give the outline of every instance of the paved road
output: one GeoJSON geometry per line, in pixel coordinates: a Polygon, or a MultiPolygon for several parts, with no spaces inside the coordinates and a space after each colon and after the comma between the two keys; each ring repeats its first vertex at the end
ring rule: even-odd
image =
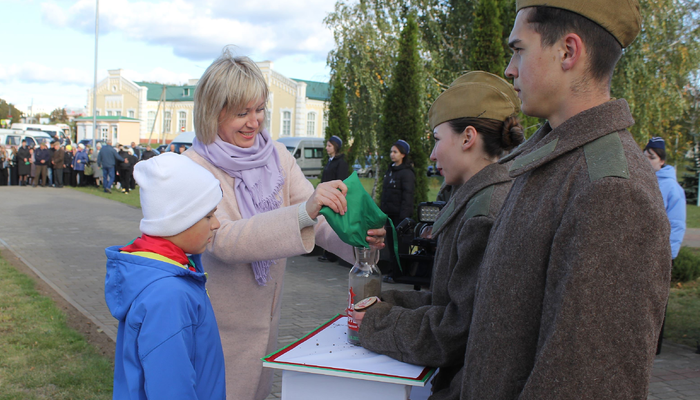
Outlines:
{"type": "MultiPolygon", "coordinates": [[[[106,307],[103,293],[105,256],[104,248],[111,245],[127,243],[139,234],[140,210],[115,202],[68,189],[33,188],[29,187],[0,187],[0,245],[9,248],[62,296],[89,318],[112,339],[116,338],[117,324],[106,307]]],[[[315,257],[295,257],[290,259],[285,279],[279,341],[281,347],[299,338],[344,309],[348,269],[336,264],[318,263],[315,257]]],[[[655,360],[649,399],[700,399],[700,357],[690,348],[665,342],[662,354],[655,360]]],[[[687,236],[688,244],[700,247],[700,230],[690,230],[687,236]]],[[[270,399],[279,398],[281,381],[277,375],[270,399]]],[[[407,285],[392,285],[398,289],[411,290],[407,285]]]]}

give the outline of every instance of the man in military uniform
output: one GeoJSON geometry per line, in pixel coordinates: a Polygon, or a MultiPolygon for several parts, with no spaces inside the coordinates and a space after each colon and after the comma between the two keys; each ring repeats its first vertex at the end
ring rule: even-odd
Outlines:
{"type": "Polygon", "coordinates": [[[501,162],[513,161],[509,173],[515,180],[492,231],[480,272],[465,360],[461,399],[645,399],[658,336],[668,294],[671,268],[668,224],[655,176],[627,128],[635,124],[626,101],[610,99],[610,80],[622,50],[632,42],[640,30],[641,19],[637,0],[516,0],[517,16],[509,40],[513,55],[505,74],[513,79],[525,113],[548,120],[537,133],[501,162]]]}

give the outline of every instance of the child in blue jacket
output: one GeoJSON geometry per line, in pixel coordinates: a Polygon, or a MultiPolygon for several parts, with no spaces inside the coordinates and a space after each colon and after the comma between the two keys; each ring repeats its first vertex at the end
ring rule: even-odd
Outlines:
{"type": "Polygon", "coordinates": [[[105,282],[105,297],[112,315],[119,320],[115,361],[113,399],[224,399],[226,391],[223,353],[216,320],[205,286],[207,278],[200,261],[200,256],[220,225],[214,213],[222,195],[219,181],[208,171],[186,157],[171,152],[139,163],[135,167],[134,176],[140,187],[140,197],[143,215],[140,225],[142,235],[127,246],[115,246],[107,248],[107,272],[105,282]]]}

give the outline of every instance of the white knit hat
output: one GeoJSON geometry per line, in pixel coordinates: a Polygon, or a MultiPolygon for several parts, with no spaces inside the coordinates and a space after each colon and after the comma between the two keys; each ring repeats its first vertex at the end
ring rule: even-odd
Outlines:
{"type": "Polygon", "coordinates": [[[203,218],[217,206],[223,197],[220,183],[210,172],[187,157],[173,153],[165,153],[136,164],[134,168],[134,177],[140,188],[140,199],[143,217],[140,223],[140,231],[148,235],[163,237],[175,235],[185,231],[203,218]]]}

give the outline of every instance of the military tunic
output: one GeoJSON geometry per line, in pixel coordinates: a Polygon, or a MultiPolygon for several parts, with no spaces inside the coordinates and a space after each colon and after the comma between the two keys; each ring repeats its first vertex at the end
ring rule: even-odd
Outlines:
{"type": "Polygon", "coordinates": [[[433,382],[433,399],[458,399],[461,379],[459,378],[451,391],[446,390],[463,363],[478,269],[485,250],[491,228],[511,185],[507,166],[492,163],[477,173],[468,181],[455,190],[450,200],[440,213],[433,227],[433,235],[437,235],[438,243],[432,275],[431,292],[403,291],[387,291],[382,293],[382,303],[376,304],[366,312],[359,332],[362,346],[371,350],[408,363],[440,367],[440,371],[433,382]]]}
{"type": "Polygon", "coordinates": [[[668,221],[653,170],[626,128],[634,123],[626,100],[613,100],[575,115],[554,130],[547,124],[503,162],[516,157],[510,169],[511,177],[516,178],[493,229],[480,271],[466,353],[461,399],[500,399],[646,399],[651,369],[668,294],[671,269],[668,221]]]}

